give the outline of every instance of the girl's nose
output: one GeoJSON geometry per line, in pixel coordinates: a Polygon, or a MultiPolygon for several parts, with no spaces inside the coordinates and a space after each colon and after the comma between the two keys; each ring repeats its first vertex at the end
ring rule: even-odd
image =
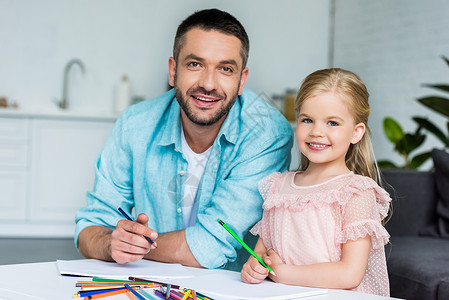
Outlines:
{"type": "Polygon", "coordinates": [[[316,123],[315,122],[311,129],[310,134],[313,136],[322,136],[324,135],[324,131],[321,125],[316,123]]]}

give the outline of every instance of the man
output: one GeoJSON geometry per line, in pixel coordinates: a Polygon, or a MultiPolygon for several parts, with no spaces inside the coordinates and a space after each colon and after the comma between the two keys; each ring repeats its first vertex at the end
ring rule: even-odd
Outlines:
{"type": "Polygon", "coordinates": [[[286,170],[289,165],[292,142],[291,127],[281,115],[251,92],[244,88],[248,75],[247,63],[249,42],[244,28],[234,17],[223,11],[211,9],[196,12],[181,23],[175,37],[173,56],[169,60],[169,82],[174,89],[159,97],[130,107],[119,118],[96,164],[96,178],[93,191],[87,194],[87,206],[78,210],[75,242],[84,257],[113,261],[121,264],[145,258],[158,261],[180,263],[184,265],[211,268],[221,267],[236,258],[236,249],[241,247],[216,221],[222,218],[241,238],[262,215],[262,199],[257,189],[258,181],[273,172],[286,170]],[[118,210],[119,206],[129,215],[133,209],[137,218],[134,222],[125,220],[118,210]],[[144,236],[151,238],[155,243],[151,246],[144,236]]]}

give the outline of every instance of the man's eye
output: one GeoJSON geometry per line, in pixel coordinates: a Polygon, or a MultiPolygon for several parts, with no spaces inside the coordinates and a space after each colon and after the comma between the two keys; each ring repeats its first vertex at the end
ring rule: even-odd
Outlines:
{"type": "Polygon", "coordinates": [[[329,121],[328,124],[331,126],[338,126],[339,124],[337,122],[333,121],[329,121]]]}
{"type": "Polygon", "coordinates": [[[196,68],[200,66],[201,65],[197,62],[191,62],[187,65],[190,67],[196,68]]]}
{"type": "Polygon", "coordinates": [[[232,68],[228,67],[222,67],[222,70],[227,73],[232,73],[233,72],[232,68]]]}

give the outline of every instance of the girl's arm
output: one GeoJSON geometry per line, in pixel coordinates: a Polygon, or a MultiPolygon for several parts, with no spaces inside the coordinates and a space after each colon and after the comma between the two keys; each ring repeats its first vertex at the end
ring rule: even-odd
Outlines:
{"type": "Polygon", "coordinates": [[[270,261],[270,266],[277,276],[269,275],[273,281],[292,285],[297,285],[324,288],[351,289],[357,287],[361,282],[364,276],[367,267],[370,249],[371,240],[369,234],[363,238],[360,238],[355,241],[347,241],[342,247],[342,256],[340,261],[336,262],[319,263],[310,265],[297,266],[284,264],[278,254],[272,250],[268,250],[268,258],[264,261],[270,261]]]}
{"type": "MultiPolygon", "coordinates": [[[[241,272],[241,278],[243,282],[248,283],[259,283],[265,279],[268,275],[268,269],[262,266],[257,259],[250,255],[249,259],[244,265],[241,272]]],[[[256,245],[254,251],[257,255],[263,259],[266,257],[267,249],[263,242],[262,238],[259,237],[256,245]]],[[[266,262],[268,261],[263,260],[266,262]]]]}

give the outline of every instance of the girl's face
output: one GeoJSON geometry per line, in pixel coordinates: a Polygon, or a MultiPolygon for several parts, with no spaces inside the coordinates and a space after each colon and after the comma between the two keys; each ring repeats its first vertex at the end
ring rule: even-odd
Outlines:
{"type": "Polygon", "coordinates": [[[328,92],[307,99],[303,102],[298,119],[298,124],[296,132],[297,143],[300,151],[304,155],[309,159],[310,165],[315,164],[326,164],[338,167],[346,168],[345,157],[350,145],[359,142],[365,131],[365,127],[364,123],[360,123],[356,124],[345,102],[344,103],[336,93],[328,92]]]}

